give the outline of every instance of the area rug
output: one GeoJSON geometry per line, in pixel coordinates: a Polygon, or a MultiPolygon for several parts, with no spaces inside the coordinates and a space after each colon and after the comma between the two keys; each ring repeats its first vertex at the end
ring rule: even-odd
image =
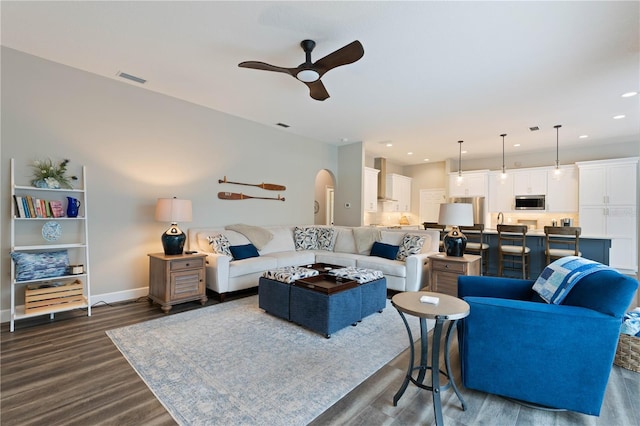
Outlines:
{"type": "MultiPolygon", "coordinates": [[[[289,322],[264,313],[258,306],[257,295],[190,311],[130,326],[106,331],[109,337],[178,424],[186,425],[306,425],[408,347],[407,332],[400,316],[388,301],[385,311],[367,317],[355,327],[350,326],[333,334],[330,339],[289,322]]],[[[414,338],[419,338],[419,321],[409,316],[414,338]]]]}

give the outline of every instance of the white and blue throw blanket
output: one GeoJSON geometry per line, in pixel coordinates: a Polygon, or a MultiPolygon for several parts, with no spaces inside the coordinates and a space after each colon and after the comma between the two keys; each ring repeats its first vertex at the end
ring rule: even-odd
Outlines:
{"type": "Polygon", "coordinates": [[[625,315],[623,323],[621,327],[621,333],[640,337],[640,310],[636,310],[629,312],[625,315]]]}
{"type": "Polygon", "coordinates": [[[576,256],[567,256],[553,262],[546,267],[534,283],[532,289],[538,293],[547,303],[560,304],[579,280],[590,274],[606,269],[611,269],[610,267],[591,260],[576,256]]]}

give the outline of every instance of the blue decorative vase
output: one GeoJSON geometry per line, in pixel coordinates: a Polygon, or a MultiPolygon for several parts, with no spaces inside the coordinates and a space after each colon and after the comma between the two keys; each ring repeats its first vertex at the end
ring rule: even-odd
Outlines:
{"type": "Polygon", "coordinates": [[[81,204],[80,201],[72,197],[67,197],[68,202],[67,209],[67,217],[77,217],[79,212],[79,208],[81,204]]]}

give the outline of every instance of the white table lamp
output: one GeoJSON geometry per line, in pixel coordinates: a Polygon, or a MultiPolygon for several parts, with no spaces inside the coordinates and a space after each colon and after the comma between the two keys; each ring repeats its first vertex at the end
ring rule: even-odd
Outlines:
{"type": "Polygon", "coordinates": [[[177,222],[190,222],[192,219],[192,204],[190,200],[179,199],[175,198],[158,198],[156,206],[155,217],[156,221],[166,222],[170,222],[171,226],[163,233],[161,238],[165,255],[178,255],[183,253],[184,244],[186,240],[186,235],[177,227],[177,222]]]}
{"type": "Polygon", "coordinates": [[[447,256],[459,257],[463,256],[467,241],[466,236],[459,230],[458,226],[474,226],[472,204],[462,203],[444,203],[440,205],[439,218],[438,222],[440,225],[451,226],[451,230],[443,237],[443,243],[447,256]]]}

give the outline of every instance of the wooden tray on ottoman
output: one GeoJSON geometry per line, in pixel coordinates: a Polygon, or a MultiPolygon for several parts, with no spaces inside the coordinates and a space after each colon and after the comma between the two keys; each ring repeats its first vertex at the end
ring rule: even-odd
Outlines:
{"type": "Polygon", "coordinates": [[[319,275],[305,278],[295,281],[293,285],[326,294],[330,294],[358,287],[357,281],[342,278],[326,274],[321,274],[319,275]]]}

